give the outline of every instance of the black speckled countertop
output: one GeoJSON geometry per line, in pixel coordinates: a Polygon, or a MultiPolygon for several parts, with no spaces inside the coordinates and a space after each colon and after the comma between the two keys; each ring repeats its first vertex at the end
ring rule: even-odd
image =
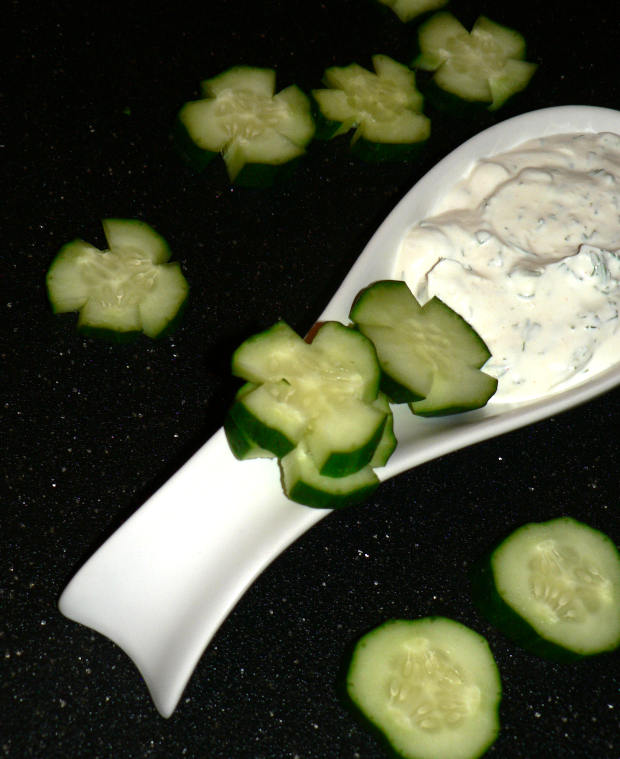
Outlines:
{"type": "Polygon", "coordinates": [[[234,3],[212,0],[201,8],[189,3],[16,3],[7,9],[15,53],[5,69],[7,126],[3,140],[2,393],[5,494],[2,500],[0,757],[37,758],[384,759],[386,751],[345,709],[335,684],[344,652],[362,632],[388,618],[445,614],[469,624],[487,637],[500,665],[504,686],[501,735],[487,755],[504,759],[616,759],[620,754],[619,657],[561,666],[535,659],[506,641],[473,609],[464,578],[475,557],[523,522],[570,514],[620,539],[618,468],[620,394],[617,390],[570,412],[431,462],[384,484],[364,506],[329,515],[279,557],[247,592],[209,646],[171,719],[160,718],[132,661],[109,640],[61,616],[56,603],[66,583],[92,551],[217,429],[234,388],[227,369],[231,351],[244,337],[282,317],[302,333],[311,325],[379,223],[405,191],[446,153],[486,126],[525,111],[552,105],[583,104],[620,108],[617,58],[620,42],[616,3],[570,5],[554,2],[453,2],[450,9],[468,25],[481,13],[524,32],[540,69],[527,92],[498,113],[466,117],[433,113],[433,137],[418,162],[386,165],[360,164],[348,156],[345,141],[314,145],[290,181],[267,191],[231,189],[220,161],[198,176],[182,165],[170,142],[170,127],[180,104],[197,96],[199,81],[238,63],[277,67],[279,85],[318,86],[325,66],[368,61],[378,51],[407,62],[415,32],[370,0],[234,3]],[[167,238],[193,289],[182,327],[170,338],[115,347],[78,336],[72,316],[53,317],[46,301],[43,275],[60,246],[76,236],[103,245],[99,219],[111,216],[143,218],[167,238]]]}

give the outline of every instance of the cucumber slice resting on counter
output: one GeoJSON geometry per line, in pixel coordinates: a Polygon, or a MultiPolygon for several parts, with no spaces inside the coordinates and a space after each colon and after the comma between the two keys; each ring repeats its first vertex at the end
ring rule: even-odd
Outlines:
{"type": "Polygon", "coordinates": [[[594,528],[570,518],[564,517],[546,522],[527,524],[511,534],[475,570],[473,576],[474,597],[483,613],[505,634],[531,652],[543,657],[559,660],[572,660],[613,650],[620,646],[620,556],[616,547],[609,537],[594,528]]]}
{"type": "Polygon", "coordinates": [[[190,163],[198,169],[203,169],[216,155],[221,154],[225,162],[230,181],[238,184],[256,186],[271,184],[281,168],[304,154],[306,146],[314,136],[315,124],[311,113],[310,100],[295,84],[275,93],[276,75],[274,70],[245,66],[235,66],[202,83],[203,98],[185,104],[178,114],[176,128],[177,143],[190,163]]]}
{"type": "Polygon", "coordinates": [[[150,337],[157,337],[169,331],[174,326],[188,295],[188,285],[178,263],[169,261],[171,253],[166,241],[146,223],[131,219],[105,219],[102,224],[109,249],[103,251],[81,240],[74,240],[63,247],[52,262],[46,277],[47,292],[53,311],[59,313],[79,311],[78,329],[85,333],[112,339],[122,339],[143,332],[150,337]]]}
{"type": "Polygon", "coordinates": [[[450,12],[439,12],[419,26],[418,30],[419,54],[413,62],[414,68],[434,72],[432,82],[440,89],[466,101],[488,103],[489,110],[497,110],[510,97],[526,87],[537,68],[536,64],[525,61],[526,47],[524,38],[520,33],[482,16],[478,18],[470,33],[450,12]]]}
{"type": "Polygon", "coordinates": [[[406,23],[421,15],[439,8],[447,4],[448,0],[377,0],[382,4],[392,9],[401,21],[406,23]]]}
{"type": "Polygon", "coordinates": [[[317,137],[327,139],[335,137],[354,129],[351,146],[357,156],[370,160],[392,160],[408,157],[414,149],[427,140],[430,134],[430,119],[422,113],[423,97],[415,85],[415,73],[406,66],[385,55],[374,55],[372,59],[374,73],[355,63],[342,67],[330,67],[324,73],[323,81],[328,88],[312,90],[312,95],[318,106],[320,116],[317,137]]]}
{"type": "Polygon", "coordinates": [[[498,711],[502,688],[498,669],[486,640],[476,632],[457,622],[443,617],[430,617],[416,620],[390,620],[363,636],[355,646],[346,676],[346,687],[349,698],[365,719],[380,732],[394,752],[405,759],[474,759],[482,755],[494,741],[499,731],[498,711]]]}

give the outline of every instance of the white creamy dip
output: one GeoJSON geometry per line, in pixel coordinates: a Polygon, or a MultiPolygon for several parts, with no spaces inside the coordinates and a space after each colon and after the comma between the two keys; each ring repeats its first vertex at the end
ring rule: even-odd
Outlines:
{"type": "Polygon", "coordinates": [[[560,134],[529,141],[508,152],[480,161],[433,209],[433,215],[409,228],[398,252],[395,276],[405,280],[421,303],[436,295],[468,321],[486,342],[492,354],[483,370],[499,379],[494,402],[527,400],[577,384],[620,360],[620,136],[610,133],[560,134]]]}

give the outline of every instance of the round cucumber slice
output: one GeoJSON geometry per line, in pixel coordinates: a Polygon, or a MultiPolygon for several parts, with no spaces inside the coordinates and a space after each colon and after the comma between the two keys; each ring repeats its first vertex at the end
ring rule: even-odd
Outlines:
{"type": "Polygon", "coordinates": [[[501,683],[498,669],[486,640],[476,632],[455,621],[440,617],[431,617],[415,620],[391,620],[369,632],[355,646],[346,677],[347,695],[368,722],[382,734],[392,749],[404,759],[474,759],[482,755],[495,740],[499,731],[498,709],[501,696],[501,683]]]}
{"type": "Polygon", "coordinates": [[[565,517],[546,522],[528,524],[518,529],[505,539],[475,571],[473,579],[474,598],[487,617],[510,638],[537,655],[558,660],[572,660],[613,650],[620,646],[620,556],[614,543],[603,533],[571,518],[565,517]]]}

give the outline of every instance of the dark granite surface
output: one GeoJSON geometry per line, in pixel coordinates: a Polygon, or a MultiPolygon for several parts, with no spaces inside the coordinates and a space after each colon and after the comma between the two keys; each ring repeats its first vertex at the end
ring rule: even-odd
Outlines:
{"type": "Polygon", "coordinates": [[[277,67],[279,85],[318,86],[324,67],[356,60],[366,66],[375,51],[409,60],[414,31],[370,1],[227,3],[162,3],[12,3],[9,7],[10,35],[17,49],[9,61],[3,180],[3,431],[5,484],[0,557],[1,615],[0,757],[32,757],[258,759],[380,759],[388,754],[345,709],[335,686],[343,654],[360,633],[388,618],[444,614],[466,622],[489,638],[504,680],[501,735],[488,756],[512,759],[616,759],[620,754],[619,657],[558,666],[528,656],[488,626],[471,606],[466,579],[468,566],[492,543],[523,522],[568,514],[597,526],[619,541],[618,448],[620,390],[544,422],[437,460],[388,482],[363,507],[329,515],[274,562],[245,595],[208,648],[171,719],[159,717],[136,670],[125,654],[107,639],[61,617],[56,601],[71,576],[96,547],[219,426],[233,387],[227,371],[230,352],[244,337],[282,317],[302,332],[310,326],[378,224],[402,194],[440,158],[478,130],[517,113],[551,105],[586,104],[619,108],[618,59],[620,36],[614,3],[575,6],[554,2],[454,2],[451,9],[469,25],[481,11],[527,34],[531,58],[542,65],[527,93],[494,116],[484,112],[464,119],[433,112],[433,137],[418,163],[376,166],[350,160],[344,142],[316,144],[290,182],[268,191],[230,189],[219,161],[203,176],[194,175],[179,161],[168,136],[179,105],[197,95],[198,82],[238,62],[277,67]],[[59,246],[76,236],[102,245],[99,219],[111,216],[144,218],[167,238],[193,289],[183,324],[171,339],[115,347],[79,337],[72,316],[53,317],[45,301],[44,274],[59,246]]]}

